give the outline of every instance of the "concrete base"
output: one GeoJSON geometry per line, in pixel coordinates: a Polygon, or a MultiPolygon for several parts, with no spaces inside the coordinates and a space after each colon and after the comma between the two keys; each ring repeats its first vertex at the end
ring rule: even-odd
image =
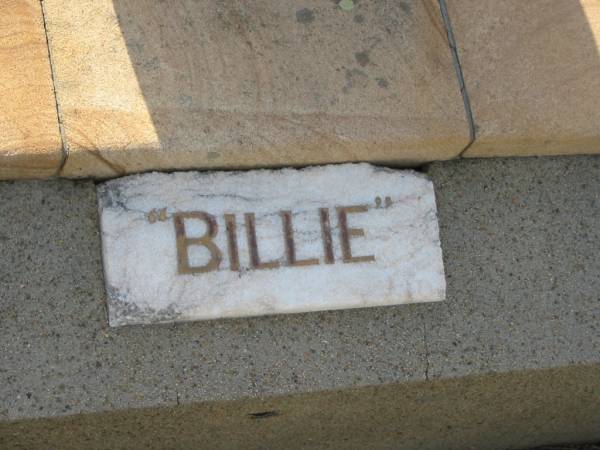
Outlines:
{"type": "Polygon", "coordinates": [[[0,184],[0,239],[3,251],[0,263],[0,448],[163,448],[167,447],[246,448],[515,448],[554,443],[600,439],[600,273],[599,157],[459,161],[433,164],[428,170],[436,186],[442,243],[448,283],[448,300],[441,303],[182,324],[107,328],[94,188],[92,182],[13,182],[0,184]]]}

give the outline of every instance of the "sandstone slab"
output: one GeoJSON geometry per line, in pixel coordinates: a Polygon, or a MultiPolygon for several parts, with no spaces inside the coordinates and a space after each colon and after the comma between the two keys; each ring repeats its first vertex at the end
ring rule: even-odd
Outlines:
{"type": "Polygon", "coordinates": [[[446,0],[475,122],[476,140],[464,156],[492,156],[600,153],[600,21],[600,3],[596,0],[533,0],[529,1],[461,0],[446,0]]]}
{"type": "Polygon", "coordinates": [[[63,0],[45,0],[49,41],[53,57],[57,90],[69,155],[62,174],[69,177],[95,176],[106,177],[153,169],[211,168],[254,168],[359,161],[408,164],[455,157],[468,142],[468,125],[437,0],[413,2],[338,2],[275,0],[217,2],[186,0],[153,3],[151,7],[141,0],[81,0],[75,6],[63,0]]]}
{"type": "Polygon", "coordinates": [[[58,171],[62,157],[62,147],[60,137],[47,48],[40,2],[36,0],[3,0],[0,5],[0,179],[48,177],[58,171]]]}
{"type": "Polygon", "coordinates": [[[111,180],[98,188],[110,324],[118,325],[326,310],[444,300],[445,284],[432,183],[420,174],[352,164],[296,170],[163,174],[153,173],[111,180]]]}

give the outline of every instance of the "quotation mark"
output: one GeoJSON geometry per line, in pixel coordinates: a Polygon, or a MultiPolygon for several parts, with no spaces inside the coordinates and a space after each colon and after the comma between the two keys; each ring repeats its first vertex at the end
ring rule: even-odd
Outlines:
{"type": "Polygon", "coordinates": [[[151,210],[147,215],[147,217],[148,221],[152,224],[158,221],[164,222],[168,219],[167,212],[167,208],[163,208],[159,210],[155,209],[151,210]]]}
{"type": "MultiPolygon", "coordinates": [[[[387,208],[391,206],[392,205],[392,201],[390,197],[388,196],[387,196],[384,198],[385,206],[383,207],[387,208]]],[[[381,197],[377,196],[375,199],[375,202],[376,208],[380,208],[382,204],[382,200],[381,197]]]]}

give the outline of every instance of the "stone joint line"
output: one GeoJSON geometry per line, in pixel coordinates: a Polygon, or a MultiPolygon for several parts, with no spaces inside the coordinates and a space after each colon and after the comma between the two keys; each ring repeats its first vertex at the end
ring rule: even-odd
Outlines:
{"type": "Polygon", "coordinates": [[[475,127],[472,110],[468,93],[464,78],[456,43],[454,36],[452,27],[445,0],[439,0],[440,10],[443,22],[446,30],[448,41],[452,56],[453,63],[464,105],[466,117],[468,122],[469,130],[469,141],[465,147],[456,157],[460,159],[474,142],[476,138],[475,127]]]}
{"type": "Polygon", "coordinates": [[[55,73],[50,42],[47,25],[46,13],[43,0],[40,0],[40,6],[48,55],[52,86],[55,103],[59,132],[61,140],[61,148],[62,158],[54,176],[59,176],[66,163],[69,153],[59,104],[58,99],[58,93],[56,87],[55,73]]]}

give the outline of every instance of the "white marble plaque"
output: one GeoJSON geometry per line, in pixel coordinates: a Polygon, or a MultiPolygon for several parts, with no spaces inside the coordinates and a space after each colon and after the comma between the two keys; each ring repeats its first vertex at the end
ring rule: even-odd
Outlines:
{"type": "Polygon", "coordinates": [[[241,172],[204,172],[152,173],[130,176],[102,183],[98,188],[104,266],[110,325],[114,326],[352,308],[444,300],[445,283],[433,185],[424,175],[410,171],[384,169],[364,164],[345,164],[302,169],[260,170],[241,172]]]}

